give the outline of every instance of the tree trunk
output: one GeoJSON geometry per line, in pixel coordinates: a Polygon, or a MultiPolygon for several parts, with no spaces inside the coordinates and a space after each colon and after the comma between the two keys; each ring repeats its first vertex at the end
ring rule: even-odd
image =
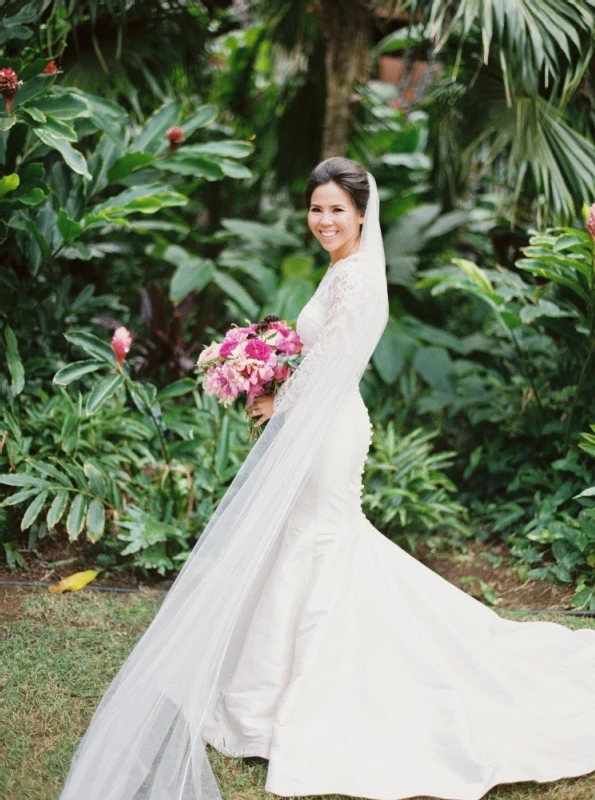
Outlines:
{"type": "Polygon", "coordinates": [[[369,13],[366,2],[359,0],[321,0],[318,6],[318,11],[326,46],[325,68],[326,72],[326,101],[323,134],[322,158],[346,155],[349,129],[350,108],[354,95],[354,90],[358,82],[367,80],[367,28],[369,13]]]}

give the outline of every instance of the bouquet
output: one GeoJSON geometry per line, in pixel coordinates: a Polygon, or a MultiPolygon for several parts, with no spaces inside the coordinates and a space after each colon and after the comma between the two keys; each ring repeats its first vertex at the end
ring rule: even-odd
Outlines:
{"type": "MultiPolygon", "coordinates": [[[[208,395],[213,395],[225,406],[230,406],[239,395],[244,394],[247,406],[251,405],[255,398],[264,394],[274,394],[297,367],[301,358],[302,343],[298,334],[284,321],[273,315],[268,315],[262,321],[242,327],[233,324],[221,343],[213,342],[202,351],[198,359],[197,367],[203,374],[203,391],[208,395]]],[[[264,425],[256,427],[252,420],[251,437],[260,432],[264,425]]]]}

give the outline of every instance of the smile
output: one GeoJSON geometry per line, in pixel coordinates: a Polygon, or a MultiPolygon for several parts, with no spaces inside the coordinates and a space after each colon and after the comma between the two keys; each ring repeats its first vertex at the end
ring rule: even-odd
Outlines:
{"type": "Polygon", "coordinates": [[[321,236],[322,236],[325,238],[330,238],[337,234],[338,232],[336,231],[332,232],[328,232],[320,231],[321,236]]]}

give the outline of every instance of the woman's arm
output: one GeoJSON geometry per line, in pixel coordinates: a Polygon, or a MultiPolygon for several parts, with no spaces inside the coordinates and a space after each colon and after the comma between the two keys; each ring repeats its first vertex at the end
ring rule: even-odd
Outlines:
{"type": "Polygon", "coordinates": [[[315,373],[318,373],[318,383],[323,391],[325,366],[329,363],[329,359],[350,359],[350,339],[356,326],[365,316],[366,309],[371,307],[371,293],[374,289],[369,277],[368,263],[364,257],[355,257],[337,266],[337,272],[329,276],[329,300],[322,329],[312,346],[297,368],[286,381],[281,384],[273,399],[273,414],[290,408],[299,400],[304,386],[310,382],[315,373]]]}

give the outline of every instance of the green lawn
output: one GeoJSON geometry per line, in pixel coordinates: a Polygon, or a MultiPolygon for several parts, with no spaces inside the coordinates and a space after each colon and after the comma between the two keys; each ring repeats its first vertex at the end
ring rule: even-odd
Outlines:
{"type": "MultiPolygon", "coordinates": [[[[53,595],[42,589],[26,596],[20,607],[18,618],[6,623],[0,663],[1,687],[5,700],[0,730],[0,747],[3,753],[4,771],[0,779],[0,796],[6,800],[53,800],[57,798],[77,742],[84,731],[100,696],[158,609],[162,596],[149,593],[113,596],[86,591],[75,594],[53,595]]],[[[224,757],[211,750],[210,757],[226,800],[269,800],[273,795],[264,792],[267,761],[260,759],[235,759],[224,757]]],[[[595,773],[589,776],[545,784],[525,783],[496,788],[485,796],[488,800],[592,800],[595,796],[595,773]]],[[[531,619],[562,621],[570,627],[595,626],[595,621],[568,617],[530,615],[531,619]]],[[[523,619],[520,612],[504,614],[512,619],[523,619]]]]}

